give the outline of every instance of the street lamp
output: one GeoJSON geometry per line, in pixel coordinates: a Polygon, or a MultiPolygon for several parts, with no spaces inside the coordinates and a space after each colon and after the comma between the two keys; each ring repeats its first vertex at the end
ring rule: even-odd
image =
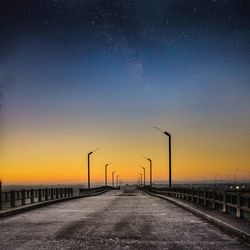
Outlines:
{"type": "Polygon", "coordinates": [[[112,174],[112,185],[114,188],[114,175],[116,171],[113,171],[112,174]]]}
{"type": "Polygon", "coordinates": [[[112,162],[108,163],[105,165],[105,186],[107,186],[107,169],[108,165],[112,164],[110,163],[112,162]]]}
{"type": "Polygon", "coordinates": [[[168,136],[169,140],[169,188],[171,188],[172,184],[172,171],[171,167],[172,169],[171,162],[171,156],[172,158],[171,153],[171,134],[165,131],[163,131],[157,127],[152,127],[158,130],[164,134],[168,136]]]}
{"type": "Polygon", "coordinates": [[[141,156],[150,162],[150,187],[152,187],[152,160],[151,159],[144,156],[141,156]]]}
{"type": "Polygon", "coordinates": [[[115,176],[118,178],[116,178],[117,186],[118,188],[118,181],[119,175],[115,176]]]}
{"type": "Polygon", "coordinates": [[[140,174],[140,178],[141,182],[140,181],[141,184],[141,188],[142,186],[142,175],[143,174],[139,173],[140,174]]]}
{"type": "Polygon", "coordinates": [[[138,185],[140,189],[141,186],[141,177],[139,175],[138,180],[138,185]]]}
{"type": "Polygon", "coordinates": [[[145,167],[140,167],[143,169],[144,173],[144,187],[146,182],[145,177],[145,167]]]}
{"type": "Polygon", "coordinates": [[[88,153],[88,189],[90,189],[90,155],[100,149],[101,148],[98,148],[88,153]]]}

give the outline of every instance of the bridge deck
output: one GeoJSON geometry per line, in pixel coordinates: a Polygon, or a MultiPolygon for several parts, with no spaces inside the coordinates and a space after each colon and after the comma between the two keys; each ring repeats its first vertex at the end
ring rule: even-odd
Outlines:
{"type": "Polygon", "coordinates": [[[118,191],[112,191],[103,195],[75,200],[53,205],[4,219],[0,221],[1,234],[0,235],[0,249],[96,249],[181,249],[250,249],[248,245],[226,234],[219,229],[198,218],[192,214],[168,202],[148,195],[140,191],[129,189],[118,191]]]}

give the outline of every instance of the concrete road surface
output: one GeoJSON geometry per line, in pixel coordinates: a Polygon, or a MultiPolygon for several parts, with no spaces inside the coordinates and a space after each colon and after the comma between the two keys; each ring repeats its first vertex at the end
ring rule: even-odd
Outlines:
{"type": "Polygon", "coordinates": [[[75,200],[57,204],[0,220],[0,249],[21,249],[25,250],[34,249],[103,249],[107,250],[112,249],[218,249],[250,249],[248,245],[226,234],[216,227],[211,225],[190,213],[164,200],[154,197],[129,187],[123,190],[109,192],[103,195],[75,200]]]}

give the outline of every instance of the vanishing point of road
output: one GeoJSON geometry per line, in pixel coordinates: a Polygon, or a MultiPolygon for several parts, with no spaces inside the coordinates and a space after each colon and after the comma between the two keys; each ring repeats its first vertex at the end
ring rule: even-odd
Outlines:
{"type": "Polygon", "coordinates": [[[146,194],[142,191],[128,187],[118,191],[111,191],[99,196],[83,198],[56,204],[45,207],[4,219],[0,220],[0,249],[17,249],[21,250],[38,249],[91,249],[95,250],[102,249],[186,249],[249,249],[249,245],[225,233],[216,227],[197,217],[191,213],[173,204],[161,199],[146,194]]]}

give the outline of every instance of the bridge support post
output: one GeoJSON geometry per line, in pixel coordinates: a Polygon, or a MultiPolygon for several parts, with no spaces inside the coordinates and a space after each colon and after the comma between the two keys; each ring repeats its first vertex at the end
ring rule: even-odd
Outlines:
{"type": "Polygon", "coordinates": [[[13,190],[11,190],[10,193],[11,207],[15,207],[15,191],[13,190]]]}
{"type": "Polygon", "coordinates": [[[51,194],[49,195],[52,197],[50,197],[52,201],[54,198],[54,189],[52,187],[50,190],[51,194]]]}
{"type": "Polygon", "coordinates": [[[31,203],[34,203],[34,189],[31,189],[30,194],[31,199],[30,197],[31,200],[31,203]]]}
{"type": "Polygon", "coordinates": [[[212,208],[215,209],[215,191],[213,188],[212,195],[212,208]]]}
{"type": "Polygon", "coordinates": [[[42,194],[41,189],[38,189],[38,202],[41,202],[42,200],[42,194]]]}
{"type": "Polygon", "coordinates": [[[191,202],[194,202],[194,189],[192,187],[191,192],[191,202]]]}
{"type": "Polygon", "coordinates": [[[225,214],[227,212],[226,205],[226,191],[224,191],[223,194],[223,210],[222,210],[225,214]]]}
{"type": "Polygon", "coordinates": [[[25,205],[26,203],[25,197],[26,191],[27,190],[21,190],[21,195],[22,205],[25,205]]]}
{"type": "Polygon", "coordinates": [[[48,189],[46,187],[44,191],[45,191],[45,201],[49,200],[48,199],[48,189]]]}
{"type": "Polygon", "coordinates": [[[197,193],[197,201],[196,201],[198,205],[200,202],[200,190],[198,188],[197,193]]]}
{"type": "Polygon", "coordinates": [[[239,218],[241,217],[240,201],[240,193],[237,193],[237,208],[236,217],[239,218]]]}
{"type": "Polygon", "coordinates": [[[207,192],[205,188],[204,190],[204,204],[203,202],[204,206],[207,206],[207,192]]]}

